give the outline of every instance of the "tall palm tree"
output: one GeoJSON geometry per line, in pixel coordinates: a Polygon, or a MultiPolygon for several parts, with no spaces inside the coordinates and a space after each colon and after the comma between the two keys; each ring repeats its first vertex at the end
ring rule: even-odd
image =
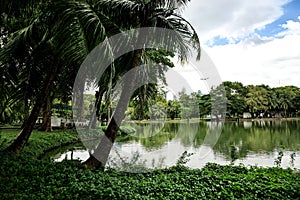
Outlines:
{"type": "MultiPolygon", "coordinates": [[[[121,27],[127,29],[145,27],[159,27],[174,30],[177,36],[176,41],[174,42],[177,48],[177,54],[183,62],[188,56],[191,48],[195,48],[198,52],[198,58],[200,58],[200,43],[197,35],[191,24],[186,21],[179,13],[178,10],[181,6],[186,4],[189,1],[177,0],[179,1],[156,0],[148,1],[113,0],[109,1],[100,1],[98,5],[101,8],[105,8],[102,13],[107,13],[112,21],[121,22],[121,27]]],[[[104,136],[93,154],[84,162],[88,168],[95,169],[105,165],[111,148],[117,136],[117,132],[122,120],[131,96],[131,92],[134,87],[135,77],[134,75],[130,81],[125,82],[121,93],[120,100],[117,105],[111,121],[109,124],[104,136]]],[[[133,58],[131,62],[131,69],[135,69],[140,65],[142,56],[144,49],[139,49],[134,51],[133,58]]],[[[146,42],[142,34],[135,39],[142,44],[146,42]]]]}

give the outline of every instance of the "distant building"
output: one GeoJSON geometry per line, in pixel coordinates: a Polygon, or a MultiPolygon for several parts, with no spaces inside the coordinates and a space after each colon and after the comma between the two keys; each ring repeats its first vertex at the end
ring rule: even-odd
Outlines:
{"type": "Polygon", "coordinates": [[[244,112],[243,114],[243,118],[247,119],[252,118],[252,117],[251,113],[247,112],[244,112]]]}

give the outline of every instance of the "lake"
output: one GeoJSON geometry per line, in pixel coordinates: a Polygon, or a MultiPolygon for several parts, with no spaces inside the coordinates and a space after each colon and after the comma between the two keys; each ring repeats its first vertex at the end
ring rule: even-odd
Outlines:
{"type": "MultiPolygon", "coordinates": [[[[241,163],[246,166],[250,166],[255,165],[265,167],[269,167],[276,166],[275,161],[284,168],[291,167],[300,168],[300,121],[294,120],[270,120],[268,121],[260,120],[258,121],[230,122],[221,123],[211,122],[190,122],[182,121],[182,123],[152,123],[126,124],[133,127],[137,130],[135,135],[131,137],[120,138],[114,145],[109,156],[109,160],[107,166],[127,171],[134,171],[135,167],[142,168],[163,168],[175,165],[182,154],[186,151],[192,155],[188,156],[189,161],[185,165],[191,168],[200,168],[209,162],[221,164],[231,164],[238,165],[241,163]]],[[[71,150],[66,150],[53,156],[56,162],[65,159],[75,159],[86,160],[89,155],[87,147],[91,153],[99,141],[84,142],[84,146],[77,146],[71,150]]]]}

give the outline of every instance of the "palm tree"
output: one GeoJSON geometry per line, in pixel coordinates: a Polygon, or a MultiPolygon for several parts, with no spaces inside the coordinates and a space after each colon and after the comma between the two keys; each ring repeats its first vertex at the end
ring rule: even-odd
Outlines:
{"type": "MultiPolygon", "coordinates": [[[[177,48],[177,54],[182,61],[187,58],[190,48],[195,48],[198,52],[198,58],[200,58],[200,45],[198,37],[192,26],[177,12],[179,7],[187,3],[189,1],[164,1],[160,0],[146,1],[112,0],[110,1],[101,1],[99,4],[100,7],[109,8],[103,11],[110,15],[110,19],[116,22],[122,22],[121,26],[126,29],[145,27],[156,27],[167,28],[175,31],[177,36],[174,42],[177,48]]],[[[108,126],[104,136],[93,154],[88,159],[85,163],[88,168],[95,169],[105,165],[111,148],[116,138],[119,127],[122,120],[131,96],[131,92],[134,87],[135,77],[134,75],[130,81],[125,82],[121,94],[120,100],[117,105],[112,119],[108,126]]],[[[134,55],[131,64],[131,69],[135,69],[140,65],[143,52],[143,49],[134,50],[134,55]]],[[[142,35],[138,35],[136,39],[141,44],[145,43],[146,39],[142,35]]]]}
{"type": "MultiPolygon", "coordinates": [[[[118,29],[108,20],[107,16],[95,11],[92,5],[83,1],[51,1],[45,2],[41,0],[36,2],[35,6],[27,6],[31,9],[34,9],[35,14],[33,19],[26,19],[27,23],[25,27],[10,35],[9,42],[0,50],[0,63],[1,67],[6,67],[15,60],[18,60],[19,52],[23,53],[20,57],[24,60],[23,54],[28,55],[29,59],[24,61],[21,66],[25,66],[25,69],[35,69],[42,80],[33,82],[41,85],[36,86],[35,98],[33,108],[28,118],[23,124],[23,128],[10,146],[5,150],[15,153],[19,153],[27,142],[30,136],[41,109],[49,96],[51,88],[58,75],[64,71],[72,69],[66,79],[71,81],[75,79],[76,72],[83,60],[92,48],[105,39],[109,35],[115,34],[118,29]],[[45,3],[41,7],[41,2],[45,3]]],[[[30,80],[24,79],[25,82],[30,80]]]]}

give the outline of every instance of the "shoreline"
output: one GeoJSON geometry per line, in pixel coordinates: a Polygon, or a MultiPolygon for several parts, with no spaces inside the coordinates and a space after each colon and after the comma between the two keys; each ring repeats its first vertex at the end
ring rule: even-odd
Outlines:
{"type": "MultiPolygon", "coordinates": [[[[216,120],[206,119],[199,119],[194,118],[190,119],[176,119],[170,120],[172,119],[162,120],[137,120],[123,121],[128,124],[135,123],[139,124],[156,123],[196,123],[208,121],[212,121],[216,122],[216,120]]],[[[227,118],[224,120],[220,120],[220,122],[241,122],[264,121],[295,121],[299,120],[300,122],[300,117],[294,117],[290,118],[252,118],[254,119],[248,118],[227,118]]]]}

